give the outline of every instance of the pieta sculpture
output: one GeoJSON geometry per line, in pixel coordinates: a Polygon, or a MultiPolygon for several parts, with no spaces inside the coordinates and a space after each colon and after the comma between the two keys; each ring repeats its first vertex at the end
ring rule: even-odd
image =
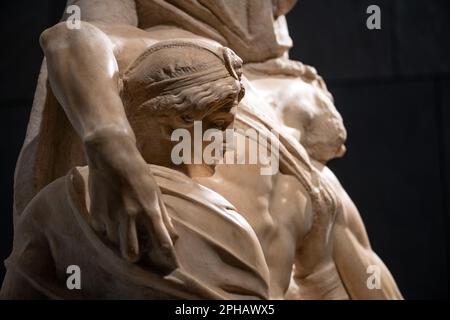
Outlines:
{"type": "Polygon", "coordinates": [[[372,250],[357,208],[327,165],[327,161],[345,154],[346,131],[331,94],[314,68],[287,58],[292,43],[284,16],[296,4],[294,0],[75,0],[67,4],[79,6],[82,20],[77,28],[69,28],[64,20],[41,33],[40,44],[45,54],[26,137],[16,168],[14,191],[14,240],[12,252],[6,261],[7,273],[0,292],[3,299],[402,299],[401,295],[388,269],[372,250]],[[81,272],[78,287],[69,286],[67,270],[74,267],[81,272]],[[378,270],[376,283],[370,283],[370,268],[378,270]],[[180,138],[185,145],[180,153],[180,138]]]}

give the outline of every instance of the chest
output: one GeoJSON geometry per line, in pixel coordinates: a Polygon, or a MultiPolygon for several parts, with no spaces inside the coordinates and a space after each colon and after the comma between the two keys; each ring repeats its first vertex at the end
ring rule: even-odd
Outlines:
{"type": "Polygon", "coordinates": [[[274,244],[279,241],[289,242],[289,247],[295,247],[297,243],[310,229],[312,222],[312,213],[308,199],[300,183],[293,177],[279,173],[273,176],[262,176],[258,165],[218,165],[214,176],[198,181],[203,185],[210,188],[219,193],[234,205],[239,213],[246,219],[253,228],[262,244],[274,244]]]}

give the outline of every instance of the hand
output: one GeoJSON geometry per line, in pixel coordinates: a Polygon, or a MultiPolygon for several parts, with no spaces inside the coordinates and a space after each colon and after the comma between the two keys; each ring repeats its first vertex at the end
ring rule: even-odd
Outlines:
{"type": "Polygon", "coordinates": [[[89,156],[89,189],[91,200],[90,210],[93,228],[98,232],[103,234],[113,243],[119,246],[122,256],[129,261],[133,262],[148,259],[152,265],[164,272],[169,272],[175,269],[178,265],[172,241],[176,239],[176,233],[163,202],[160,190],[148,166],[141,157],[133,143],[127,143],[127,139],[120,141],[120,137],[110,137],[111,141],[90,143],[86,149],[89,156]],[[106,149],[115,151],[104,152],[106,149]]]}

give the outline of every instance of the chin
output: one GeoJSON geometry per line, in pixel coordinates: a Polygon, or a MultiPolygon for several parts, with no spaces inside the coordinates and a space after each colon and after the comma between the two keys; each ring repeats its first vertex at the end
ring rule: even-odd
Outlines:
{"type": "Polygon", "coordinates": [[[337,153],[336,154],[335,158],[340,158],[344,156],[346,152],[347,149],[346,148],[345,144],[342,144],[338,149],[337,153]]]}
{"type": "Polygon", "coordinates": [[[195,175],[198,177],[210,177],[214,175],[215,173],[216,164],[203,164],[201,170],[196,171],[195,175]]]}
{"type": "Polygon", "coordinates": [[[311,158],[321,163],[325,164],[329,161],[336,158],[340,158],[343,157],[346,152],[346,148],[344,144],[340,144],[336,146],[329,146],[331,145],[323,146],[319,147],[321,146],[316,145],[312,147],[308,148],[306,148],[308,153],[311,158]]]}

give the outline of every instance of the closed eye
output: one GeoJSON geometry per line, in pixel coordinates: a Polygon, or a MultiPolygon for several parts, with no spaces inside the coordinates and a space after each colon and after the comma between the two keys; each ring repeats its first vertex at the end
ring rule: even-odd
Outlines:
{"type": "Polygon", "coordinates": [[[181,116],[182,120],[187,123],[190,123],[194,122],[194,118],[188,115],[185,115],[181,116]]]}
{"type": "Polygon", "coordinates": [[[218,121],[214,121],[214,126],[218,128],[223,128],[224,124],[225,126],[226,121],[224,120],[216,120],[218,121]]]}

